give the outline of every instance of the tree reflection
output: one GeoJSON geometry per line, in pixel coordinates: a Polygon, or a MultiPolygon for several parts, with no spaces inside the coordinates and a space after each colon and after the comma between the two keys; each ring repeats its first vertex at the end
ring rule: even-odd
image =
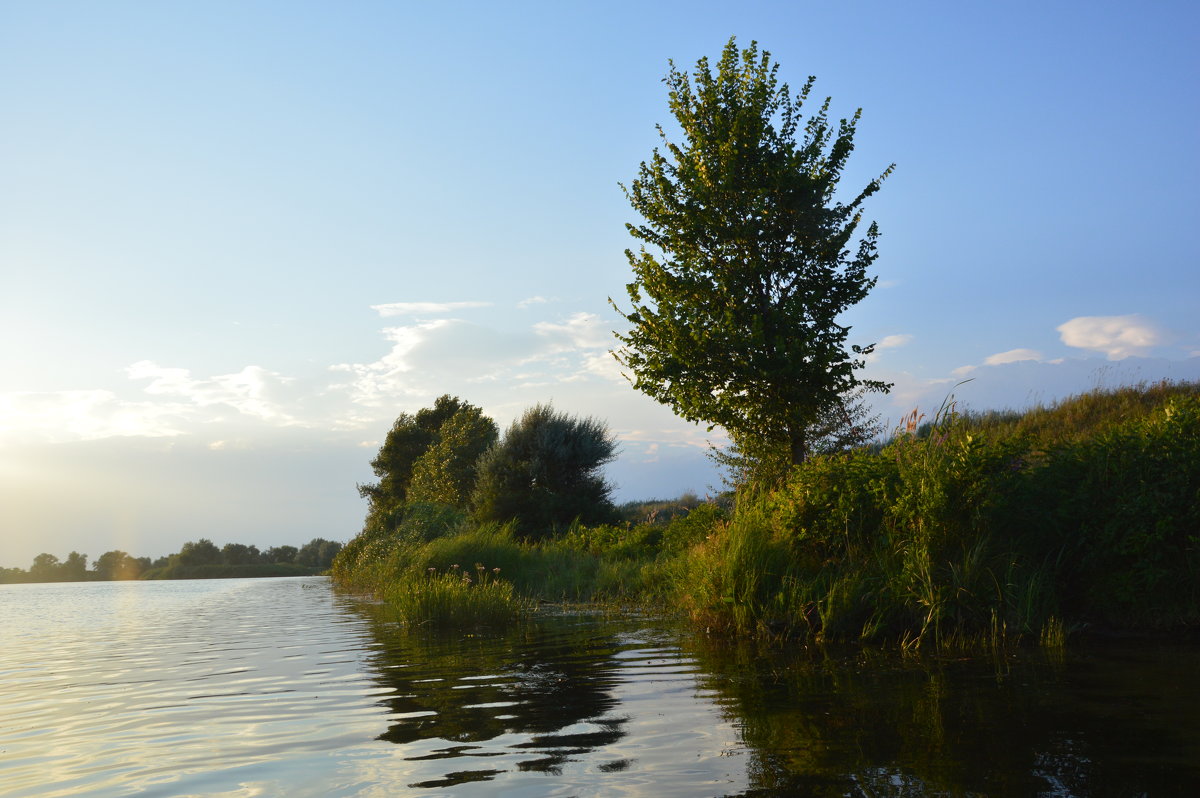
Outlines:
{"type": "Polygon", "coordinates": [[[1200,699],[1192,689],[1182,703],[1163,702],[1158,691],[1173,669],[1182,672],[1200,665],[1196,650],[1182,652],[1182,659],[1148,655],[1123,664],[1106,658],[1101,669],[1083,657],[1068,666],[1030,651],[1015,661],[953,660],[905,661],[893,654],[858,650],[777,652],[751,643],[718,645],[700,638],[687,646],[703,667],[702,684],[722,694],[726,711],[735,717],[749,752],[750,795],[888,795],[1177,794],[1181,778],[1199,783],[1200,699]],[[1128,702],[1117,715],[1112,702],[1144,701],[1159,712],[1131,711],[1128,702]]]}
{"type": "MultiPolygon", "coordinates": [[[[391,723],[378,739],[413,747],[412,760],[453,759],[461,766],[464,757],[514,757],[517,770],[559,773],[564,763],[623,738],[625,719],[612,714],[619,702],[611,693],[617,679],[614,657],[620,650],[616,636],[599,626],[567,617],[549,619],[493,634],[451,635],[404,630],[384,605],[356,605],[356,611],[367,617],[376,648],[369,665],[378,683],[392,692],[380,698],[392,712],[391,723]]],[[[409,786],[434,788],[491,778],[503,771],[493,764],[476,769],[462,769],[409,786]]]]}

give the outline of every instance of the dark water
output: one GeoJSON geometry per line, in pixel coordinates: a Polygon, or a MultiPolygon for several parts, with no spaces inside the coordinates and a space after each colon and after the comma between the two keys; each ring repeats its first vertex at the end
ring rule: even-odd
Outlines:
{"type": "Polygon", "coordinates": [[[622,796],[1197,795],[1200,786],[1200,647],[1129,644],[1079,649],[1057,658],[1033,651],[1016,658],[909,661],[864,651],[783,653],[759,647],[722,645],[647,618],[547,611],[537,622],[511,633],[442,637],[404,633],[382,607],[333,594],[326,580],[310,579],[0,586],[0,795],[622,796]]]}

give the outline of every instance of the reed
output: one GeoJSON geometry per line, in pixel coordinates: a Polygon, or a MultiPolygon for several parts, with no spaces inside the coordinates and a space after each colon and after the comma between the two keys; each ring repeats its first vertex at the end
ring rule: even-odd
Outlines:
{"type": "Polygon", "coordinates": [[[431,567],[423,574],[408,572],[382,592],[382,597],[395,611],[402,622],[410,628],[443,629],[485,628],[494,629],[512,624],[524,618],[533,608],[532,603],[516,595],[511,582],[501,578],[501,568],[489,568],[482,563],[476,563],[473,568],[464,569],[455,564],[443,571],[431,567]]]}

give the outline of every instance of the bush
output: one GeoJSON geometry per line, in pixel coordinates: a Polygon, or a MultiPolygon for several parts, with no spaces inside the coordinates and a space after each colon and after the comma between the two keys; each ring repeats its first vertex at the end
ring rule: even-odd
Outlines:
{"type": "Polygon", "coordinates": [[[480,522],[513,522],[519,535],[529,541],[560,535],[575,520],[590,526],[615,520],[615,510],[610,499],[611,488],[600,473],[600,469],[615,457],[616,443],[603,422],[590,418],[582,419],[553,411],[549,405],[536,405],[509,427],[502,442],[489,450],[480,460],[477,483],[472,503],[474,518],[480,522]]]}

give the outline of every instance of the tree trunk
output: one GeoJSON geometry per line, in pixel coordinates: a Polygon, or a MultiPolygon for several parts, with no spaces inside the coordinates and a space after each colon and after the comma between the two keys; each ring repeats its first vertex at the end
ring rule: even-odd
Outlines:
{"type": "Polygon", "coordinates": [[[800,465],[806,458],[808,453],[806,429],[803,426],[798,428],[794,427],[789,430],[791,466],[800,465]]]}

